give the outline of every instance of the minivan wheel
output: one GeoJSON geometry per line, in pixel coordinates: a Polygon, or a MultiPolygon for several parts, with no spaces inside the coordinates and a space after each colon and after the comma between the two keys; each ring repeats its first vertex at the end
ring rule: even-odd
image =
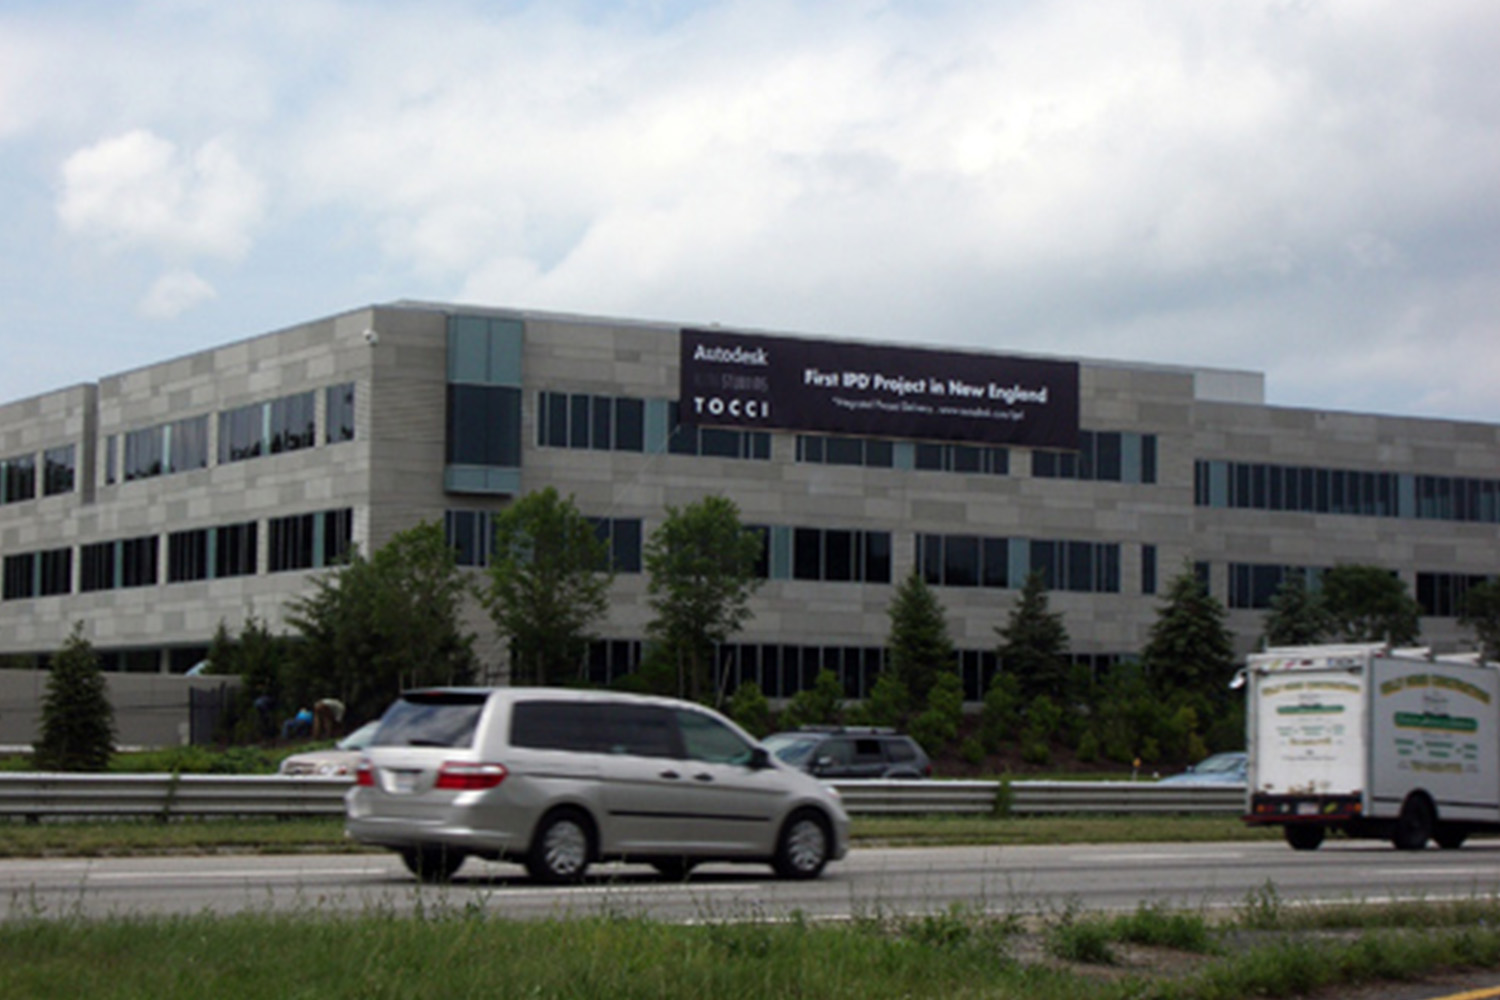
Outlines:
{"type": "Polygon", "coordinates": [[[772,865],[781,877],[789,879],[812,879],[820,874],[828,861],[830,837],[826,820],[816,812],[806,811],[793,814],[783,829],[772,865]]]}
{"type": "Polygon", "coordinates": [[[665,880],[676,882],[686,881],[697,863],[694,859],[683,857],[656,858],[649,863],[665,880]]]}
{"type": "Polygon", "coordinates": [[[544,818],[538,828],[526,860],[526,866],[530,875],[538,881],[553,883],[577,882],[583,878],[591,859],[591,842],[589,829],[582,814],[569,810],[551,814],[544,818]]]}
{"type": "Polygon", "coordinates": [[[400,853],[402,860],[410,872],[423,882],[435,883],[448,882],[468,856],[462,850],[441,845],[423,845],[418,847],[404,849],[400,853]]]}

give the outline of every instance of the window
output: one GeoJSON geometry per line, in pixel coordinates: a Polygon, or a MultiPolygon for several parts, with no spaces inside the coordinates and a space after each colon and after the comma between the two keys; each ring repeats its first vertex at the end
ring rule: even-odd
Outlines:
{"type": "Polygon", "coordinates": [[[60,548],[44,551],[38,554],[38,596],[50,596],[66,594],[72,590],[72,548],[60,548]]]}
{"type": "Polygon", "coordinates": [[[1157,591],[1157,548],[1153,545],[1141,545],[1141,593],[1145,595],[1154,595],[1157,591]]]}
{"type": "Polygon", "coordinates": [[[675,713],[686,759],[715,763],[735,764],[748,762],[751,748],[735,733],[713,718],[694,711],[678,709],[675,713]]]}
{"type": "Polygon", "coordinates": [[[589,518],[595,527],[597,536],[607,547],[610,566],[615,573],[640,573],[642,568],[642,523],[640,519],[589,518]]]}
{"type": "Polygon", "coordinates": [[[996,475],[1007,475],[1009,471],[1009,451],[1003,447],[977,446],[920,442],[915,446],[914,467],[919,470],[996,475]]]}
{"type": "Polygon", "coordinates": [[[1074,541],[1032,540],[1030,544],[1030,568],[1043,574],[1044,583],[1049,590],[1076,592],[1115,593],[1120,592],[1119,565],[1119,545],[1115,543],[1101,543],[1074,541]]]}
{"type": "Polygon", "coordinates": [[[1469,590],[1485,583],[1492,578],[1481,575],[1442,573],[1418,573],[1416,580],[1416,599],[1425,616],[1453,618],[1463,613],[1465,601],[1469,590]]]}
{"type": "Polygon", "coordinates": [[[1077,452],[1034,451],[1032,461],[1033,477],[1154,484],[1157,480],[1157,440],[1155,435],[1116,432],[1080,431],[1077,452]]]}
{"type": "Polygon", "coordinates": [[[156,585],[158,578],[158,559],[159,545],[157,536],[145,536],[123,540],[120,544],[121,585],[126,588],[156,585]]]}
{"type": "Polygon", "coordinates": [[[253,404],[220,413],[219,428],[218,463],[224,464],[256,457],[265,452],[265,434],[264,409],[261,404],[253,404]]]}
{"type": "Polygon", "coordinates": [[[80,548],[80,571],[79,590],[85,593],[113,589],[116,585],[115,562],[116,546],[114,542],[102,542],[85,545],[80,548]]]}
{"type": "Polygon", "coordinates": [[[257,568],[257,526],[254,521],[223,526],[214,529],[215,556],[214,561],[214,577],[221,578],[256,574],[257,568]]]}
{"type": "Polygon", "coordinates": [[[951,536],[927,534],[916,536],[916,560],[926,583],[934,586],[1004,588],[1009,586],[1009,560],[1010,540],[1003,538],[957,535],[951,536]]]}
{"type": "Polygon", "coordinates": [[[1269,608],[1276,593],[1287,578],[1295,574],[1301,575],[1308,589],[1316,589],[1321,570],[1315,567],[1257,564],[1231,563],[1229,567],[1229,591],[1227,604],[1229,608],[1263,610],[1269,608]]]}
{"type": "Polygon", "coordinates": [[[640,452],[644,450],[645,402],[639,399],[583,394],[571,394],[545,391],[538,394],[537,442],[539,446],[640,452]]]}
{"type": "Polygon", "coordinates": [[[0,461],[0,502],[10,503],[34,499],[36,495],[36,463],[34,455],[27,455],[0,461]]]}
{"type": "Polygon", "coordinates": [[[762,431],[746,431],[684,424],[680,422],[680,404],[672,401],[669,405],[669,427],[668,450],[671,454],[751,460],[770,460],[770,434],[762,431]]]}
{"type": "Polygon", "coordinates": [[[165,428],[160,426],[124,433],[123,438],[123,478],[128,481],[160,475],[165,469],[165,456],[164,452],[165,428]]]}
{"type": "Polygon", "coordinates": [[[328,387],[325,391],[325,442],[330,444],[350,441],[355,438],[355,383],[350,382],[328,387]]]}
{"type": "Polygon", "coordinates": [[[799,435],[797,439],[797,461],[802,463],[885,468],[894,467],[894,443],[887,440],[829,436],[799,435]]]}
{"type": "Polygon", "coordinates": [[[448,389],[448,464],[515,468],[520,466],[520,390],[514,387],[464,384],[449,384],[448,389]]]}
{"type": "Polygon", "coordinates": [[[75,445],[68,445],[47,450],[43,454],[44,469],[43,474],[43,493],[48,496],[70,493],[75,489],[75,445]]]}
{"type": "Polygon", "coordinates": [[[269,404],[270,452],[274,454],[312,447],[315,442],[315,397],[313,392],[305,392],[276,399],[269,404]]]}
{"type": "Polygon", "coordinates": [[[185,582],[209,579],[209,533],[207,529],[197,529],[168,534],[168,583],[185,582]]]}
{"type": "Polygon", "coordinates": [[[490,514],[482,511],[466,511],[450,510],[445,512],[445,537],[448,545],[454,549],[458,566],[483,567],[488,565],[492,544],[490,532],[490,514]]]}
{"type": "Polygon", "coordinates": [[[889,583],[891,574],[890,549],[890,533],[797,527],[793,531],[793,562],[792,575],[794,579],[836,582],[889,583]]]}
{"type": "Polygon", "coordinates": [[[10,600],[28,598],[35,595],[35,573],[36,557],[34,552],[4,556],[3,567],[3,600],[10,600]]]}
{"type": "Polygon", "coordinates": [[[350,545],[352,511],[346,509],[274,518],[268,521],[267,571],[272,573],[317,568],[335,563],[342,558],[350,545]]]}
{"type": "Polygon", "coordinates": [[[170,440],[169,471],[175,473],[204,468],[208,465],[209,451],[208,432],[209,428],[207,415],[179,420],[169,426],[170,440]]]}

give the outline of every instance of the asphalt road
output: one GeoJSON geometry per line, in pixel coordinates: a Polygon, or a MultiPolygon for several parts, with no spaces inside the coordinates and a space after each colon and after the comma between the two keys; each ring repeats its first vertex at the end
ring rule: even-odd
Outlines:
{"type": "Polygon", "coordinates": [[[664,883],[650,868],[622,865],[596,866],[583,885],[555,888],[532,885],[518,866],[469,860],[449,886],[416,884],[394,855],[230,855],[0,861],[0,918],[259,911],[353,912],[368,908],[405,913],[418,908],[478,908],[517,919],[596,914],[641,916],[678,921],[787,917],[795,912],[811,918],[930,913],[956,905],[998,914],[1050,913],[1062,909],[1131,910],[1144,901],[1191,909],[1275,903],[1488,897],[1500,892],[1500,841],[1479,841],[1456,851],[1399,852],[1382,843],[1336,842],[1314,852],[1296,852],[1279,843],[859,849],[811,883],[778,882],[764,866],[704,866],[685,884],[664,883]]]}

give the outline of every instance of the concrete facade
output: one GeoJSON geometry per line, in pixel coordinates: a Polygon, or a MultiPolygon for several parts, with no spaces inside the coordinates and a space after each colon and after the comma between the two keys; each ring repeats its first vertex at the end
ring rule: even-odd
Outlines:
{"type": "MultiPolygon", "coordinates": [[[[1479,498],[1490,496],[1500,463],[1500,426],[1268,407],[1260,374],[1080,360],[1078,424],[1120,450],[1113,479],[1039,475],[1043,463],[1071,462],[1051,449],[1006,446],[1003,474],[927,470],[911,464],[920,441],[890,441],[896,457],[889,466],[800,461],[806,444],[796,429],[770,430],[765,458],[678,453],[667,445],[670,406],[679,398],[681,329],[676,325],[401,302],[354,311],[0,407],[0,458],[23,485],[0,506],[0,557],[7,559],[7,598],[0,601],[0,654],[16,666],[58,648],[76,621],[117,670],[178,673],[197,661],[221,621],[234,631],[251,615],[281,631],[288,598],[303,593],[323,561],[272,571],[273,521],[314,514],[319,538],[337,529],[367,552],[420,520],[454,521],[501,510],[517,495],[552,485],[588,514],[649,535],[667,511],[717,492],[737,502],[744,522],[767,528],[771,576],[753,601],[754,619],[738,639],[755,654],[730,671],[763,680],[774,647],[779,674],[768,686],[784,695],[809,681],[817,663],[836,665],[852,694],[866,689],[888,629],[887,609],[897,583],[917,564],[919,536],[977,544],[1009,575],[1003,586],[938,586],[974,697],[993,668],[993,649],[1026,570],[1053,541],[1104,585],[1052,590],[1051,606],[1064,615],[1075,653],[1102,665],[1144,646],[1168,581],[1188,564],[1207,574],[1213,594],[1227,603],[1252,567],[1329,567],[1342,562],[1376,563],[1396,571],[1412,590],[1491,575],[1500,555],[1500,529],[1485,499],[1484,520],[1405,516],[1312,511],[1235,506],[1220,495],[1242,466],[1305,470],[1383,476],[1394,506],[1414,515],[1430,477],[1460,479],[1479,498]],[[519,330],[519,365],[507,384],[519,391],[519,458],[511,469],[475,470],[450,461],[449,416],[459,321],[494,325],[498,345],[519,330]],[[645,440],[637,451],[542,444],[543,394],[638,402],[645,440]],[[274,423],[277,400],[312,392],[316,432],[310,445],[233,461],[221,459],[226,413],[274,423]],[[188,468],[126,478],[126,438],[199,417],[206,461],[188,468]],[[799,544],[864,544],[888,545],[889,580],[802,579],[799,544]],[[210,564],[233,539],[220,528],[256,524],[254,572],[219,572],[210,564]],[[154,582],[116,567],[102,586],[98,545],[116,542],[123,561],[156,546],[154,582]],[[331,390],[353,386],[353,438],[329,442],[331,390]],[[72,446],[72,486],[49,495],[41,482],[48,452],[72,446]],[[182,572],[175,534],[212,539],[208,568],[182,572]],[[39,467],[33,495],[24,496],[25,457],[39,467]],[[66,587],[44,574],[59,567],[69,551],[66,587]]],[[[619,574],[595,674],[616,677],[638,650],[649,617],[643,573],[619,574]]],[[[1452,647],[1467,638],[1448,610],[1423,618],[1424,641],[1452,647]]],[[[1229,619],[1242,652],[1255,647],[1264,610],[1235,605],[1229,619]]],[[[470,620],[493,677],[504,676],[505,655],[477,610],[470,620]]],[[[200,432],[186,427],[171,438],[181,443],[200,432]]]]}

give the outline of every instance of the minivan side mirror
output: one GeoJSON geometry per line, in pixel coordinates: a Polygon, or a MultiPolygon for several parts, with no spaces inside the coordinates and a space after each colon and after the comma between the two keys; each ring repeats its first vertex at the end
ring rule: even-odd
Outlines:
{"type": "Polygon", "coordinates": [[[750,753],[750,757],[747,766],[751,769],[756,770],[765,769],[771,767],[769,753],[764,747],[758,746],[752,746],[750,753]]]}

